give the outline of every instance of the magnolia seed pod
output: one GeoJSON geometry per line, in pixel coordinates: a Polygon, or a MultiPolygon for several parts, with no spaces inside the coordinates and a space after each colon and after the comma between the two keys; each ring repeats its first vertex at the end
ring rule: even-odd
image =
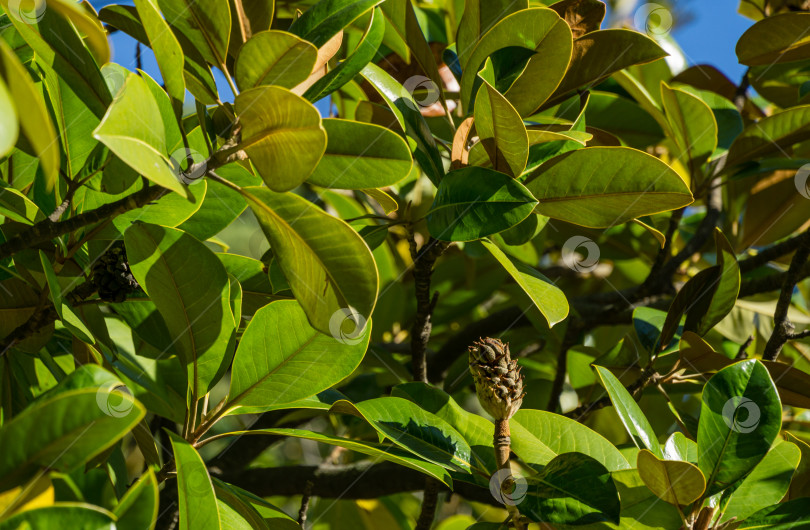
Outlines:
{"type": "Polygon", "coordinates": [[[519,410],[524,395],[523,388],[523,377],[520,373],[516,360],[511,359],[508,345],[495,338],[483,338],[476,341],[469,347],[468,351],[470,370],[474,380],[478,397],[482,406],[496,421],[509,419],[519,410]]]}

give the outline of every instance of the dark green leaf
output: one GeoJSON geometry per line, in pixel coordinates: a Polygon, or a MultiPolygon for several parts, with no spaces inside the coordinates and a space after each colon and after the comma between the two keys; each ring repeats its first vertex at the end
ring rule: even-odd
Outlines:
{"type": "Polygon", "coordinates": [[[649,449],[655,456],[663,457],[663,452],[658,440],[648,420],[636,401],[619,380],[607,369],[600,366],[594,366],[613,404],[615,410],[637,447],[649,449]]]}
{"type": "Polygon", "coordinates": [[[475,240],[507,229],[516,225],[529,216],[538,202],[522,184],[502,173],[484,168],[471,166],[450,172],[442,180],[427,219],[428,228],[432,236],[443,241],[466,241],[475,240]]]}
{"type": "Polygon", "coordinates": [[[354,415],[368,421],[378,432],[381,440],[387,438],[396,445],[428,461],[453,471],[470,472],[471,449],[462,436],[445,421],[437,416],[426,411],[410,401],[395,397],[383,397],[355,403],[343,400],[336,402],[330,410],[334,412],[354,415]]]}
{"type": "Polygon", "coordinates": [[[289,29],[290,32],[310,42],[319,48],[325,44],[336,34],[364,13],[380,3],[384,0],[321,0],[312,7],[303,13],[301,17],[295,20],[289,29]]]}
{"type": "Polygon", "coordinates": [[[765,368],[759,361],[752,359],[733,364],[717,372],[704,387],[697,438],[698,446],[698,464],[707,480],[707,494],[711,495],[723,490],[750,472],[765,456],[781,427],[781,404],[774,384],[765,368]]]}
{"type": "Polygon", "coordinates": [[[616,487],[607,469],[595,459],[581,453],[572,452],[559,455],[546,465],[541,473],[527,479],[528,485],[523,501],[518,504],[518,510],[534,521],[556,524],[568,524],[581,525],[600,522],[619,522],[620,500],[616,487]]]}

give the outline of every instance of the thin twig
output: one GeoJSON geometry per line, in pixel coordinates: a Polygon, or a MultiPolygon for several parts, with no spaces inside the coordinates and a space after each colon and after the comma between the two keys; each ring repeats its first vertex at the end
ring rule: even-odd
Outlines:
{"type": "Polygon", "coordinates": [[[582,324],[576,317],[572,316],[569,322],[558,353],[556,372],[548,404],[546,410],[555,413],[560,403],[560,399],[564,386],[565,379],[567,372],[567,353],[570,348],[575,345],[582,328],[582,324]]]}
{"type": "Polygon", "coordinates": [[[430,289],[433,267],[436,261],[448,247],[449,243],[430,238],[417,253],[415,241],[411,235],[410,242],[410,249],[414,263],[413,270],[417,308],[411,339],[411,350],[414,381],[427,382],[426,351],[432,328],[431,316],[438,300],[438,292],[431,297],[430,289]]]}
{"type": "Polygon", "coordinates": [[[747,339],[740,347],[735,357],[735,360],[743,360],[748,358],[747,350],[753,342],[754,338],[751,334],[747,339]]]}
{"type": "Polygon", "coordinates": [[[784,345],[791,337],[795,328],[788,316],[788,312],[796,285],[802,278],[802,273],[810,255],[810,228],[802,235],[802,239],[793,257],[789,268],[784,278],[774,315],[774,329],[766,345],[762,358],[766,360],[775,361],[779,355],[784,345]]]}
{"type": "Polygon", "coordinates": [[[315,483],[311,480],[307,480],[305,488],[303,493],[301,502],[298,514],[298,523],[301,528],[304,529],[306,528],[307,513],[312,495],[312,491],[315,483]]]}

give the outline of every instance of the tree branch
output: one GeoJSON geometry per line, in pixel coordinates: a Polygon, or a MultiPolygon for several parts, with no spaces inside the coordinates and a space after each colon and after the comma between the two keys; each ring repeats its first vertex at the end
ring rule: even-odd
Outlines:
{"type": "Polygon", "coordinates": [[[750,272],[776,259],[791,253],[798,249],[803,240],[804,234],[799,235],[791,238],[764,249],[757,254],[748,258],[739,261],[739,265],[741,273],[745,273],[750,272]]]}
{"type": "MultiPolygon", "coordinates": [[[[374,463],[368,459],[353,464],[343,465],[283,466],[270,468],[254,468],[225,473],[219,477],[223,480],[263,497],[300,495],[305,489],[308,480],[313,482],[312,495],[323,498],[360,499],[372,499],[404,492],[415,492],[423,489],[425,485],[425,474],[388,462],[374,463]]],[[[469,500],[496,506],[501,506],[486,488],[455,480],[453,492],[469,500]]],[[[439,491],[448,491],[446,486],[439,484],[439,491]]]]}
{"type": "Polygon", "coordinates": [[[564,386],[565,379],[567,372],[567,352],[576,342],[583,328],[581,321],[575,317],[571,317],[569,322],[558,353],[556,371],[548,404],[545,409],[555,413],[560,403],[560,399],[564,386]]]}
{"type": "Polygon", "coordinates": [[[792,260],[783,282],[774,316],[774,329],[765,347],[763,355],[763,360],[775,361],[780,353],[784,345],[791,337],[795,328],[789,319],[788,312],[796,285],[802,278],[802,273],[810,255],[810,229],[801,235],[801,240],[792,260]]]}
{"type": "Polygon", "coordinates": [[[49,219],[39,222],[24,230],[0,245],[0,259],[6,258],[21,250],[34,247],[66,234],[80,229],[84,227],[104,220],[113,218],[125,212],[142,207],[161,196],[168,191],[160,186],[150,186],[117,201],[99,207],[63,221],[54,222],[49,219]]]}
{"type": "Polygon", "coordinates": [[[414,380],[428,383],[426,359],[426,351],[432,328],[431,316],[437,302],[438,292],[431,297],[430,289],[433,267],[436,261],[448,247],[449,243],[430,238],[417,253],[415,241],[411,235],[410,242],[410,251],[414,262],[413,271],[417,309],[411,337],[411,351],[414,380]]]}
{"type": "MultiPolygon", "coordinates": [[[[411,336],[411,350],[413,373],[414,380],[428,383],[426,352],[432,329],[431,317],[438,300],[438,292],[431,297],[430,289],[434,263],[444,252],[448,248],[449,243],[430,238],[417,253],[414,235],[411,232],[409,241],[410,245],[410,251],[414,264],[413,269],[416,303],[416,314],[411,336]]],[[[420,514],[418,518],[415,530],[429,530],[434,520],[437,503],[439,484],[434,478],[426,477],[424,484],[424,494],[420,514]]]]}

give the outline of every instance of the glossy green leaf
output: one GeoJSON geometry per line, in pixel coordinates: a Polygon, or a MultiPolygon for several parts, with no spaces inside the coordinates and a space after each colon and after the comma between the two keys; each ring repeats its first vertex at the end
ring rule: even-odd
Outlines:
{"type": "Polygon", "coordinates": [[[637,469],[617,471],[611,474],[620,496],[621,502],[621,519],[618,525],[610,525],[610,528],[622,530],[642,530],[679,528],[682,524],[682,520],[675,506],[663,502],[649,490],[640,477],[637,469]]]}
{"type": "Polygon", "coordinates": [[[169,432],[171,443],[176,464],[179,512],[179,529],[184,530],[219,530],[223,528],[220,521],[213,485],[204,461],[192,445],[174,433],[169,432]]]}
{"type": "MultiPolygon", "coordinates": [[[[662,104],[678,149],[676,156],[679,161],[686,164],[693,179],[698,179],[701,175],[701,166],[707,162],[717,147],[718,126],[710,107],[698,98],[682,90],[671,88],[663,82],[661,86],[662,104]]],[[[700,180],[694,184],[698,185],[700,180]]]]}
{"type": "Polygon", "coordinates": [[[158,309],[173,340],[171,348],[186,367],[192,396],[200,398],[219,380],[230,365],[235,337],[234,322],[230,307],[228,276],[220,261],[204,244],[178,229],[137,222],[124,232],[127,255],[133,274],[158,309]]]}
{"type": "Polygon", "coordinates": [[[95,16],[95,11],[84,9],[72,2],[64,0],[46,0],[46,6],[71,22],[74,27],[79,31],[87,47],[91,52],[97,64],[101,65],[110,61],[111,51],[106,30],[101,23],[95,16]]]}
{"type": "Polygon", "coordinates": [[[462,436],[445,421],[437,416],[426,411],[410,401],[395,397],[382,397],[355,403],[343,400],[336,402],[330,410],[337,413],[351,414],[366,420],[379,434],[381,442],[385,437],[396,445],[428,461],[452,471],[470,472],[471,448],[462,436]]]}
{"type": "Polygon", "coordinates": [[[29,226],[46,218],[45,214],[37,207],[37,205],[26,196],[14,188],[4,187],[5,183],[0,183],[0,215],[16,222],[24,224],[29,226]]]}
{"type": "Polygon", "coordinates": [[[373,256],[362,238],[346,223],[327,214],[299,196],[275,193],[267,189],[250,187],[242,191],[268,239],[294,295],[304,310],[312,326],[323,333],[330,333],[330,324],[335,315],[356,314],[355,322],[368,321],[376,303],[379,284],[377,268],[373,256]]]}
{"type": "Polygon", "coordinates": [[[753,25],[741,36],[737,43],[736,52],[739,62],[744,65],[753,66],[762,65],[771,66],[778,63],[802,60],[806,59],[810,44],[810,13],[782,13],[767,17],[753,25]]]}
{"type": "Polygon", "coordinates": [[[74,310],[64,299],[62,295],[62,288],[59,283],[55,272],[48,258],[41,249],[39,254],[41,265],[45,274],[52,301],[57,314],[64,324],[74,335],[88,344],[92,344],[95,342],[91,332],[77,315],[74,310]]]}
{"type": "Polygon", "coordinates": [[[810,499],[804,498],[800,498],[768,507],[759,511],[741,523],[736,529],[741,530],[767,529],[770,530],[791,530],[810,523],[810,499]]]}
{"type": "Polygon", "coordinates": [[[732,247],[719,229],[715,229],[715,238],[717,257],[717,265],[703,270],[688,280],[675,297],[672,302],[662,329],[660,342],[662,348],[670,342],[675,335],[684,314],[686,314],[686,321],[683,326],[683,330],[697,333],[702,336],[706,334],[728,315],[735,305],[741,284],[740,270],[732,247]]]}
{"type": "Polygon", "coordinates": [[[479,415],[464,410],[450,395],[435,387],[421,382],[412,382],[398,385],[392,389],[392,396],[405,398],[420,406],[424,410],[434,414],[445,421],[458,431],[471,447],[471,454],[474,459],[473,465],[489,474],[493,473],[496,469],[493,445],[493,423],[479,415]]]}
{"type": "MultiPolygon", "coordinates": [[[[56,10],[45,9],[37,25],[38,31],[18,17],[8,17],[10,22],[36,54],[38,64],[47,65],[55,71],[90,110],[94,115],[100,118],[104,115],[112,99],[106,84],[95,61],[79,35],[69,21],[57,14],[56,10]]],[[[9,0],[0,0],[0,5],[9,10],[9,0]]]]}
{"type": "Polygon", "coordinates": [[[157,0],[159,7],[168,23],[175,29],[186,37],[209,63],[219,66],[225,65],[225,58],[227,53],[231,28],[231,17],[229,5],[227,0],[157,0]]]}
{"type": "Polygon", "coordinates": [[[651,62],[665,57],[667,53],[652,39],[640,33],[625,29],[608,29],[591,32],[574,40],[570,65],[564,79],[560,83],[552,98],[556,100],[579,88],[594,85],[614,73],[633,65],[651,62]]]}
{"type": "Polygon", "coordinates": [[[0,530],[39,529],[64,527],[68,521],[72,530],[115,530],[120,527],[116,525],[115,516],[103,508],[85,503],[58,503],[53,505],[20,512],[0,523],[0,530]]]}
{"type": "Polygon", "coordinates": [[[357,368],[367,348],[371,325],[346,331],[341,326],[347,317],[340,312],[334,322],[333,336],[322,334],[310,326],[302,309],[294,299],[274,302],[257,311],[242,336],[232,369],[231,385],[227,407],[234,408],[237,413],[240,406],[251,407],[274,406],[304,399],[329,388],[348,376],[357,368]]]}
{"type": "Polygon", "coordinates": [[[344,59],[306,90],[304,97],[313,102],[317,101],[339,89],[354,78],[364,67],[375,59],[379,48],[382,42],[386,26],[384,18],[379,9],[375,9],[372,13],[365,33],[355,49],[344,59]]]}
{"type": "Polygon", "coordinates": [[[462,16],[460,20],[456,37],[457,45],[457,53],[460,66],[464,69],[471,53],[479,40],[502,19],[518,11],[527,9],[529,5],[528,0],[465,0],[462,16]]]}
{"type": "Polygon", "coordinates": [[[138,423],[145,414],[144,408],[127,393],[118,390],[109,384],[98,388],[84,388],[62,392],[41,400],[29,406],[0,429],[0,487],[4,490],[21,484],[44,468],[66,471],[75,470],[117,442],[138,423]]]}
{"type": "Polygon", "coordinates": [[[167,91],[173,102],[178,118],[182,118],[182,105],[185,98],[185,82],[183,76],[183,71],[185,67],[185,61],[182,48],[158,9],[157,0],[135,0],[135,6],[143,24],[143,28],[148,38],[153,50],[160,50],[155,56],[167,91]]]}
{"type": "Polygon", "coordinates": [[[158,518],[159,497],[158,484],[154,472],[149,468],[135,484],[131,486],[127,492],[120,500],[114,511],[117,518],[116,525],[116,530],[141,530],[154,528],[158,518]]]}
{"type": "Polygon", "coordinates": [[[270,30],[255,33],[239,50],[234,69],[237,86],[243,91],[260,85],[275,85],[290,89],[307,79],[315,66],[318,51],[315,46],[295,35],[283,31],[270,30]]]}
{"type": "MultiPolygon", "coordinates": [[[[0,38],[0,78],[4,81],[11,99],[18,112],[20,132],[24,135],[39,160],[45,180],[46,191],[52,190],[58,179],[60,160],[59,146],[56,133],[45,105],[37,91],[28,73],[10,47],[0,38]]],[[[3,136],[8,139],[16,140],[16,131],[15,112],[8,107],[8,101],[4,104],[9,114],[3,118],[15,123],[3,128],[3,136]]],[[[8,152],[1,144],[0,152],[8,152]]],[[[0,144],[5,143],[0,138],[0,144]]],[[[0,93],[0,100],[4,98],[0,93]]]]}
{"type": "Polygon", "coordinates": [[[475,104],[475,126],[480,140],[487,152],[494,169],[503,173],[516,177],[522,173],[527,163],[529,151],[529,141],[528,134],[520,116],[510,102],[485,80],[482,80],[475,104]]]}
{"type": "Polygon", "coordinates": [[[531,214],[537,202],[528,190],[517,181],[502,173],[484,168],[472,166],[453,171],[447,174],[440,184],[427,218],[428,229],[433,237],[445,241],[466,241],[475,240],[507,229],[518,224],[531,214]]]}
{"type": "Polygon", "coordinates": [[[678,431],[672,434],[667,440],[663,449],[663,457],[667,460],[678,460],[693,463],[697,463],[697,443],[688,438],[682,433],[678,431]]]}
{"type": "Polygon", "coordinates": [[[275,428],[228,433],[222,436],[264,435],[283,436],[311,440],[347,449],[359,453],[371,456],[377,459],[389,461],[431,476],[452,488],[452,479],[445,467],[416,458],[410,452],[388,445],[327,435],[321,433],[298,429],[275,428]]]}
{"type": "Polygon", "coordinates": [[[663,452],[658,440],[648,420],[636,401],[619,380],[606,368],[599,366],[594,366],[610,398],[615,410],[631,437],[635,445],[640,448],[645,448],[651,451],[656,457],[663,457],[663,452]]]}
{"type": "Polygon", "coordinates": [[[321,118],[316,108],[303,98],[281,87],[269,86],[254,88],[241,93],[235,99],[235,109],[242,125],[240,148],[245,150],[264,181],[273,191],[286,191],[295,188],[310,176],[324,153],[327,141],[326,133],[321,125],[321,118]]]}
{"type": "Polygon", "coordinates": [[[552,10],[545,8],[534,8],[514,13],[502,19],[480,39],[470,54],[461,82],[461,100],[465,110],[469,113],[478,73],[487,58],[497,51],[509,47],[522,48],[534,52],[518,78],[503,95],[515,108],[521,116],[526,116],[542,105],[555,90],[563,79],[571,57],[572,43],[571,31],[567,24],[552,10]]]}
{"type": "Polygon", "coordinates": [[[402,86],[389,74],[377,65],[370,63],[361,71],[361,75],[372,85],[383,98],[390,109],[394,114],[400,126],[415,144],[414,157],[422,169],[428,176],[434,185],[438,186],[444,175],[444,166],[431,131],[420,111],[420,106],[414,99],[411,93],[402,86]]]}
{"type": "Polygon", "coordinates": [[[0,156],[5,156],[14,149],[19,133],[19,124],[16,110],[11,93],[3,80],[0,78],[0,121],[0,156]]]}
{"type": "Polygon", "coordinates": [[[164,125],[158,106],[144,79],[132,73],[128,77],[125,85],[92,135],[108,147],[115,154],[140,174],[159,185],[176,192],[184,197],[188,197],[188,191],[178,178],[168,158],[164,125]]]}
{"type": "Polygon", "coordinates": [[[588,125],[608,132],[620,138],[627,146],[642,150],[649,146],[662,140],[664,135],[661,127],[652,116],[633,100],[611,93],[591,90],[586,115],[588,125]]]}
{"type": "Polygon", "coordinates": [[[721,522],[727,521],[734,517],[738,520],[744,520],[751,516],[761,509],[777,504],[785,497],[801,457],[801,452],[795,444],[788,442],[777,442],[735,490],[731,493],[728,503],[725,508],[721,522]]]}
{"type": "Polygon", "coordinates": [[[743,163],[770,155],[781,155],[794,144],[810,138],[810,106],[797,106],[774,114],[748,126],[735,140],[730,147],[726,163],[727,169],[743,163]]]}
{"type": "Polygon", "coordinates": [[[590,147],[565,153],[545,163],[525,180],[525,185],[539,202],[536,211],[551,218],[560,219],[574,224],[595,228],[611,227],[640,217],[687,206],[693,201],[690,191],[679,175],[662,161],[641,151],[623,147],[590,147]]]}
{"type": "Polygon", "coordinates": [[[575,452],[587,455],[599,462],[611,472],[632,467],[615,446],[601,435],[582,424],[572,419],[546,411],[526,409],[521,409],[509,420],[512,427],[512,443],[516,454],[520,455],[520,447],[526,443],[531,443],[530,440],[516,440],[522,431],[515,429],[515,424],[525,430],[547,447],[556,455],[575,452]]]}
{"type": "Polygon", "coordinates": [[[688,462],[661,460],[648,450],[644,449],[638,453],[637,467],[640,477],[648,488],[659,498],[673,505],[688,505],[695,501],[703,494],[706,484],[705,478],[698,467],[688,462]]]}
{"type": "Polygon", "coordinates": [[[526,479],[528,488],[525,493],[525,498],[517,505],[520,512],[534,521],[556,524],[585,524],[603,522],[619,522],[620,512],[620,499],[615,485],[608,470],[599,462],[585,454],[573,452],[561,454],[548,463],[539,474],[526,479]]]}
{"type": "Polygon", "coordinates": [[[361,15],[382,2],[384,0],[321,0],[304,12],[302,16],[296,19],[289,28],[290,32],[310,42],[319,48],[340,31],[361,15]]]}
{"type": "Polygon", "coordinates": [[[775,386],[766,369],[759,361],[752,359],[733,364],[717,372],[704,387],[697,438],[698,446],[698,464],[707,480],[707,493],[711,495],[723,490],[747,474],[763,459],[780,430],[782,409],[775,386]]]}
{"type": "Polygon", "coordinates": [[[569,311],[569,305],[565,294],[547,278],[537,270],[509,256],[491,242],[487,240],[480,241],[513,278],[547,320],[550,326],[553,326],[566,318],[569,311]]]}
{"type": "Polygon", "coordinates": [[[404,179],[411,171],[413,162],[408,145],[399,135],[386,128],[377,125],[342,119],[325,119],[322,124],[327,134],[326,151],[308,181],[313,184],[329,188],[358,189],[386,187],[404,179]]]}

